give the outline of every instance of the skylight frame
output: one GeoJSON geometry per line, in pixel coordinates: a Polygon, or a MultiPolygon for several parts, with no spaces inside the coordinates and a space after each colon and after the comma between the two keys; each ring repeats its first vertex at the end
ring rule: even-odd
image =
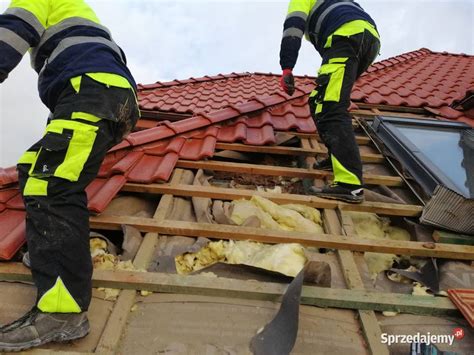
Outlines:
{"type": "Polygon", "coordinates": [[[460,190],[452,180],[431,161],[429,157],[422,152],[400,129],[396,124],[411,128],[431,130],[432,129],[447,129],[460,131],[472,129],[470,126],[461,122],[454,122],[426,119],[411,119],[381,116],[376,116],[371,127],[374,132],[387,148],[418,183],[428,198],[431,197],[437,186],[441,185],[467,198],[474,198],[474,196],[466,196],[466,193],[460,190]]]}

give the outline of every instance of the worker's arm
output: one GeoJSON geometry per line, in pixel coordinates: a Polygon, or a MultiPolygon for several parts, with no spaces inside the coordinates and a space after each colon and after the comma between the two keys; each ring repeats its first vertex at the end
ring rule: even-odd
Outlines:
{"type": "Polygon", "coordinates": [[[0,15],[0,82],[2,82],[7,78],[9,73],[18,65],[22,58],[29,48],[34,47],[38,44],[46,26],[50,0],[13,0],[6,11],[0,15]]]}
{"type": "Polygon", "coordinates": [[[307,18],[311,9],[311,0],[291,0],[289,4],[288,13],[284,25],[283,36],[281,41],[280,58],[280,63],[282,70],[293,69],[296,63],[303,35],[305,31],[307,18]]]}

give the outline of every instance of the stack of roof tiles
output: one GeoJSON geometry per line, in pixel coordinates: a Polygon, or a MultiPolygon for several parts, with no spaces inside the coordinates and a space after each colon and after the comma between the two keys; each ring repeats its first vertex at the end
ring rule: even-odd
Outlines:
{"type": "MultiPolygon", "coordinates": [[[[250,145],[261,145],[274,144],[276,131],[316,132],[306,104],[307,96],[314,87],[314,77],[296,77],[297,91],[292,98],[281,92],[278,82],[279,77],[271,74],[232,73],[231,74],[139,86],[139,100],[141,109],[158,113],[172,113],[183,118],[175,122],[163,121],[149,121],[146,129],[132,133],[123,142],[111,149],[104,160],[97,178],[88,187],[89,209],[96,214],[102,212],[126,182],[143,183],[163,182],[168,180],[178,160],[201,160],[214,156],[216,142],[238,142],[250,145]]],[[[463,112],[448,107],[455,101],[465,96],[468,89],[474,87],[474,57],[470,56],[434,53],[425,49],[409,53],[377,63],[360,78],[353,91],[352,100],[357,102],[427,108],[441,118],[463,121],[473,125],[474,120],[468,118],[463,112]]],[[[16,186],[17,178],[14,168],[0,169],[0,259],[10,259],[24,242],[25,225],[24,220],[24,207],[16,186]]]]}

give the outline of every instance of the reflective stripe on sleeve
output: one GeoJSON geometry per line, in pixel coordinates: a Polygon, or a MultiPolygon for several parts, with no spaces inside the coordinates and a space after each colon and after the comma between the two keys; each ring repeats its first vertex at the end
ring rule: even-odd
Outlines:
{"type": "Polygon", "coordinates": [[[31,62],[34,63],[38,54],[44,44],[51,38],[55,35],[69,28],[77,26],[84,26],[96,28],[102,30],[110,36],[112,36],[108,28],[92,21],[79,17],[73,17],[64,20],[58,24],[50,27],[45,31],[41,39],[39,44],[33,50],[31,54],[31,62]]]}
{"type": "Polygon", "coordinates": [[[320,15],[316,24],[315,31],[316,34],[319,34],[320,31],[324,20],[329,14],[332,10],[340,6],[350,6],[358,8],[356,9],[360,9],[360,7],[359,7],[353,3],[353,0],[341,0],[341,2],[339,2],[330,6],[320,15]]]}
{"type": "Polygon", "coordinates": [[[10,46],[14,49],[22,56],[27,52],[30,47],[30,44],[20,36],[14,32],[6,28],[0,28],[0,41],[4,42],[10,46]]]}
{"type": "Polygon", "coordinates": [[[63,39],[54,50],[51,54],[48,59],[48,63],[50,63],[64,51],[69,48],[73,46],[88,43],[99,43],[105,45],[109,47],[113,50],[119,55],[123,62],[126,62],[119,47],[117,44],[107,39],[100,37],[78,36],[76,37],[71,37],[63,39]]]}
{"type": "Polygon", "coordinates": [[[300,11],[295,11],[293,12],[288,14],[286,18],[287,19],[294,17],[298,17],[301,18],[306,21],[309,15],[304,12],[300,11]]]}
{"type": "Polygon", "coordinates": [[[295,37],[302,38],[304,34],[305,33],[301,30],[296,28],[289,28],[283,32],[283,38],[288,37],[295,37]]]}
{"type": "Polygon", "coordinates": [[[45,28],[34,14],[27,10],[20,8],[8,8],[4,13],[4,14],[9,15],[13,15],[21,19],[25,22],[32,26],[37,33],[40,38],[44,34],[45,28]]]}

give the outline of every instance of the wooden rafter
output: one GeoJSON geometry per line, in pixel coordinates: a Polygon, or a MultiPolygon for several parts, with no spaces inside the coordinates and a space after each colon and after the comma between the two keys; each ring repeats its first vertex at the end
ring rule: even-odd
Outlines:
{"type": "MultiPolygon", "coordinates": [[[[296,168],[270,166],[250,164],[213,161],[197,161],[179,160],[176,165],[178,168],[193,169],[199,169],[247,174],[273,176],[279,176],[305,178],[325,178],[332,177],[332,173],[327,171],[319,170],[312,170],[296,168]]],[[[365,183],[374,185],[397,186],[403,186],[403,180],[397,176],[387,176],[381,175],[365,174],[364,179],[365,183]]]]}
{"type": "MultiPolygon", "coordinates": [[[[260,153],[298,156],[313,156],[321,154],[327,155],[327,148],[314,148],[310,149],[289,147],[279,146],[258,146],[242,144],[232,143],[216,143],[216,149],[223,150],[237,151],[241,152],[260,153]]],[[[370,163],[381,163],[385,161],[383,155],[379,154],[361,153],[361,158],[363,162],[370,163]]]]}
{"type": "Polygon", "coordinates": [[[283,243],[299,243],[303,245],[322,248],[377,252],[403,255],[433,257],[468,260],[474,260],[474,247],[453,245],[391,240],[373,240],[354,238],[350,238],[340,235],[318,234],[278,230],[270,230],[237,226],[175,221],[158,221],[151,218],[120,216],[97,216],[90,218],[91,228],[111,230],[119,230],[122,224],[132,226],[143,232],[155,232],[168,235],[177,235],[218,239],[249,240],[272,244],[283,243]]]}
{"type": "MultiPolygon", "coordinates": [[[[313,139],[321,140],[318,133],[305,133],[295,132],[291,132],[290,134],[300,138],[303,139],[313,139]]],[[[364,136],[356,135],[356,143],[359,145],[366,145],[370,143],[370,139],[368,137],[364,136]]]]}
{"type": "MultiPolygon", "coordinates": [[[[180,275],[146,272],[115,271],[95,270],[93,276],[93,287],[102,287],[135,290],[145,290],[155,292],[188,294],[263,300],[279,302],[288,285],[264,282],[246,281],[219,277],[217,278],[200,275],[184,276],[180,275]]],[[[373,292],[362,290],[335,289],[310,286],[303,286],[301,298],[301,304],[323,307],[384,311],[391,311],[427,315],[443,316],[460,314],[457,309],[448,298],[419,296],[373,292]]],[[[7,281],[31,281],[31,272],[20,263],[10,263],[8,264],[0,264],[0,279],[7,281]]]]}
{"type": "Polygon", "coordinates": [[[156,194],[169,194],[178,196],[199,197],[204,197],[216,199],[229,200],[249,199],[255,195],[267,198],[278,204],[294,203],[298,203],[317,208],[339,209],[347,211],[370,212],[385,215],[413,217],[420,216],[422,211],[422,207],[415,205],[398,204],[377,202],[365,202],[361,204],[354,204],[346,203],[334,200],[319,198],[314,196],[293,194],[264,192],[251,190],[223,188],[208,186],[200,186],[199,189],[191,185],[151,184],[147,185],[128,183],[121,190],[129,192],[149,193],[156,194]]]}

